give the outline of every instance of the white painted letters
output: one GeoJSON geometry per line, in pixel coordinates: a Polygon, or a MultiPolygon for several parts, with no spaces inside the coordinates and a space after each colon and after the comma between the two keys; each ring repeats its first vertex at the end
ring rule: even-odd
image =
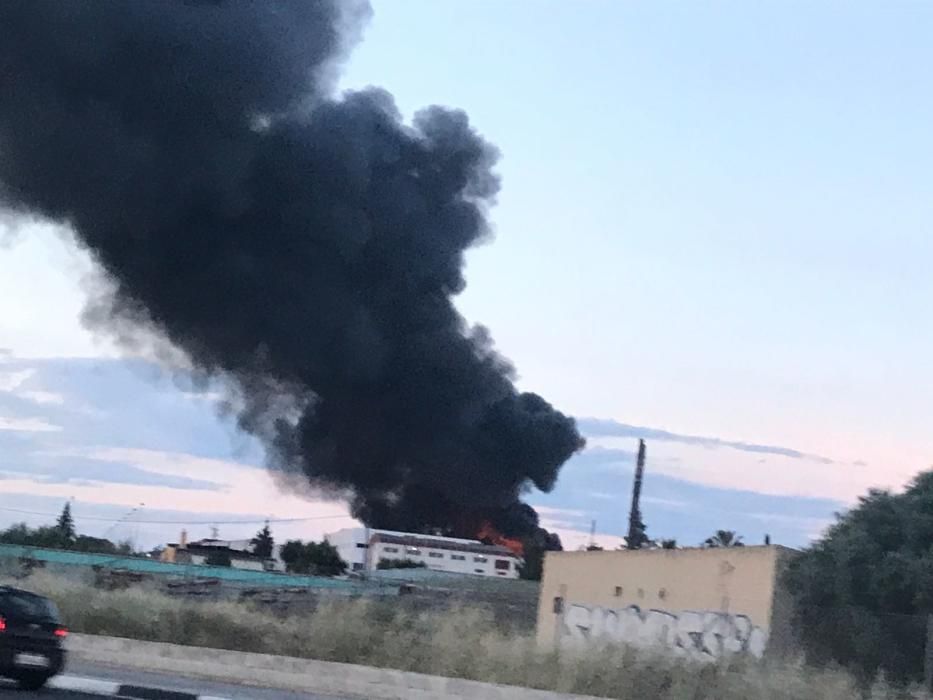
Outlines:
{"type": "Polygon", "coordinates": [[[677,654],[700,660],[713,660],[735,654],[747,654],[759,658],[763,655],[767,642],[767,630],[757,626],[745,615],[711,611],[683,611],[676,613],[655,609],[643,610],[635,605],[616,610],[578,604],[569,604],[563,617],[563,623],[559,630],[562,644],[587,647],[596,644],[627,644],[639,647],[668,648],[677,654]]]}

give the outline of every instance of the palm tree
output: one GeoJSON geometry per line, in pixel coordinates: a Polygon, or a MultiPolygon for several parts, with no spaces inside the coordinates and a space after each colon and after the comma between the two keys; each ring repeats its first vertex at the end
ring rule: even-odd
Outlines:
{"type": "Polygon", "coordinates": [[[742,537],[734,531],[724,530],[718,530],[715,534],[704,541],[703,546],[710,548],[737,547],[745,546],[742,541],[742,537]]]}

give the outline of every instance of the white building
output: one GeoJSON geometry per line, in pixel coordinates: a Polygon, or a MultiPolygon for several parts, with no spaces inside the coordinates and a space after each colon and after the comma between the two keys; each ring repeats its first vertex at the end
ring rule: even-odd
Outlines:
{"type": "Polygon", "coordinates": [[[490,545],[474,540],[361,528],[346,528],[325,536],[326,540],[334,546],[351,571],[375,570],[381,561],[411,561],[423,565],[429,569],[453,573],[518,579],[521,559],[506,547],[490,545]]]}
{"type": "Polygon", "coordinates": [[[272,558],[265,559],[254,554],[251,540],[223,540],[212,538],[191,542],[187,542],[187,535],[183,530],[179,543],[168,543],[161,553],[160,559],[167,562],[200,565],[206,565],[210,556],[220,551],[227,554],[232,568],[259,571],[285,571],[285,566],[280,557],[281,545],[274,545],[272,558]]]}

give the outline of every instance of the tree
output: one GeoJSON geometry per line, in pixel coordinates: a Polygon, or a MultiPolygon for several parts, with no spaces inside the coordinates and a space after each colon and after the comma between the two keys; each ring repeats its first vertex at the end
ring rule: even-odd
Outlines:
{"type": "Polygon", "coordinates": [[[661,539],[660,542],[660,547],[663,549],[672,550],[677,549],[677,543],[676,539],[661,539]]]}
{"type": "Polygon", "coordinates": [[[532,535],[523,539],[523,561],[519,567],[519,575],[521,579],[538,581],[542,579],[545,554],[549,551],[562,551],[563,547],[559,536],[539,527],[532,535]]]}
{"type": "Polygon", "coordinates": [[[708,548],[720,548],[739,547],[744,546],[741,535],[737,535],[735,531],[723,530],[717,530],[715,534],[705,540],[703,545],[708,548]]]}
{"type": "Polygon", "coordinates": [[[272,535],[268,521],[267,521],[264,526],[251,541],[252,549],[254,554],[263,558],[268,559],[272,557],[274,549],[274,539],[272,535]]]}
{"type": "Polygon", "coordinates": [[[55,526],[58,532],[61,546],[67,546],[75,542],[76,536],[74,521],[72,515],[70,502],[67,501],[59,517],[55,526]]]}
{"type": "Polygon", "coordinates": [[[646,531],[646,526],[641,518],[639,513],[631,524],[630,533],[625,537],[626,549],[640,549],[650,542],[649,538],[646,531]]]}
{"type": "Polygon", "coordinates": [[[286,570],[291,573],[307,573],[306,568],[306,555],[304,543],[298,540],[290,540],[285,542],[280,551],[280,556],[286,566],[286,570]]]}
{"type": "Polygon", "coordinates": [[[208,554],[205,560],[205,564],[210,566],[227,567],[232,567],[232,560],[230,552],[226,549],[218,548],[208,554]]]}
{"type": "Polygon", "coordinates": [[[57,526],[45,526],[34,529],[30,528],[24,523],[18,523],[0,533],[0,542],[17,545],[35,547],[53,548],[61,546],[61,536],[57,526]]]}
{"type": "Polygon", "coordinates": [[[347,568],[347,564],[340,557],[335,547],[326,541],[318,543],[313,542],[303,543],[297,540],[290,540],[283,545],[280,555],[285,563],[287,571],[292,573],[309,574],[324,576],[335,576],[343,574],[347,568]]]}
{"type": "Polygon", "coordinates": [[[380,570],[405,569],[426,568],[427,565],[423,562],[420,562],[409,559],[389,559],[381,558],[377,564],[377,569],[380,570]]]}
{"type": "Polygon", "coordinates": [[[922,679],[927,616],[933,612],[933,470],[918,475],[901,494],[876,489],[861,497],[855,507],[840,516],[822,537],[790,561],[784,582],[795,598],[794,625],[808,660],[818,663],[829,661],[844,665],[867,680],[882,672],[890,680],[922,679]]]}

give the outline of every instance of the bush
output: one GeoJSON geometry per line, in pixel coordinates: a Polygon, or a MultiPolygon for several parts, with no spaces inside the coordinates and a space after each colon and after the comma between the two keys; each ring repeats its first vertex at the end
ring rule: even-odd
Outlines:
{"type": "Polygon", "coordinates": [[[378,561],[376,569],[381,570],[404,569],[426,568],[426,564],[423,562],[419,562],[409,559],[403,559],[399,560],[395,559],[387,559],[383,558],[378,561]]]}

